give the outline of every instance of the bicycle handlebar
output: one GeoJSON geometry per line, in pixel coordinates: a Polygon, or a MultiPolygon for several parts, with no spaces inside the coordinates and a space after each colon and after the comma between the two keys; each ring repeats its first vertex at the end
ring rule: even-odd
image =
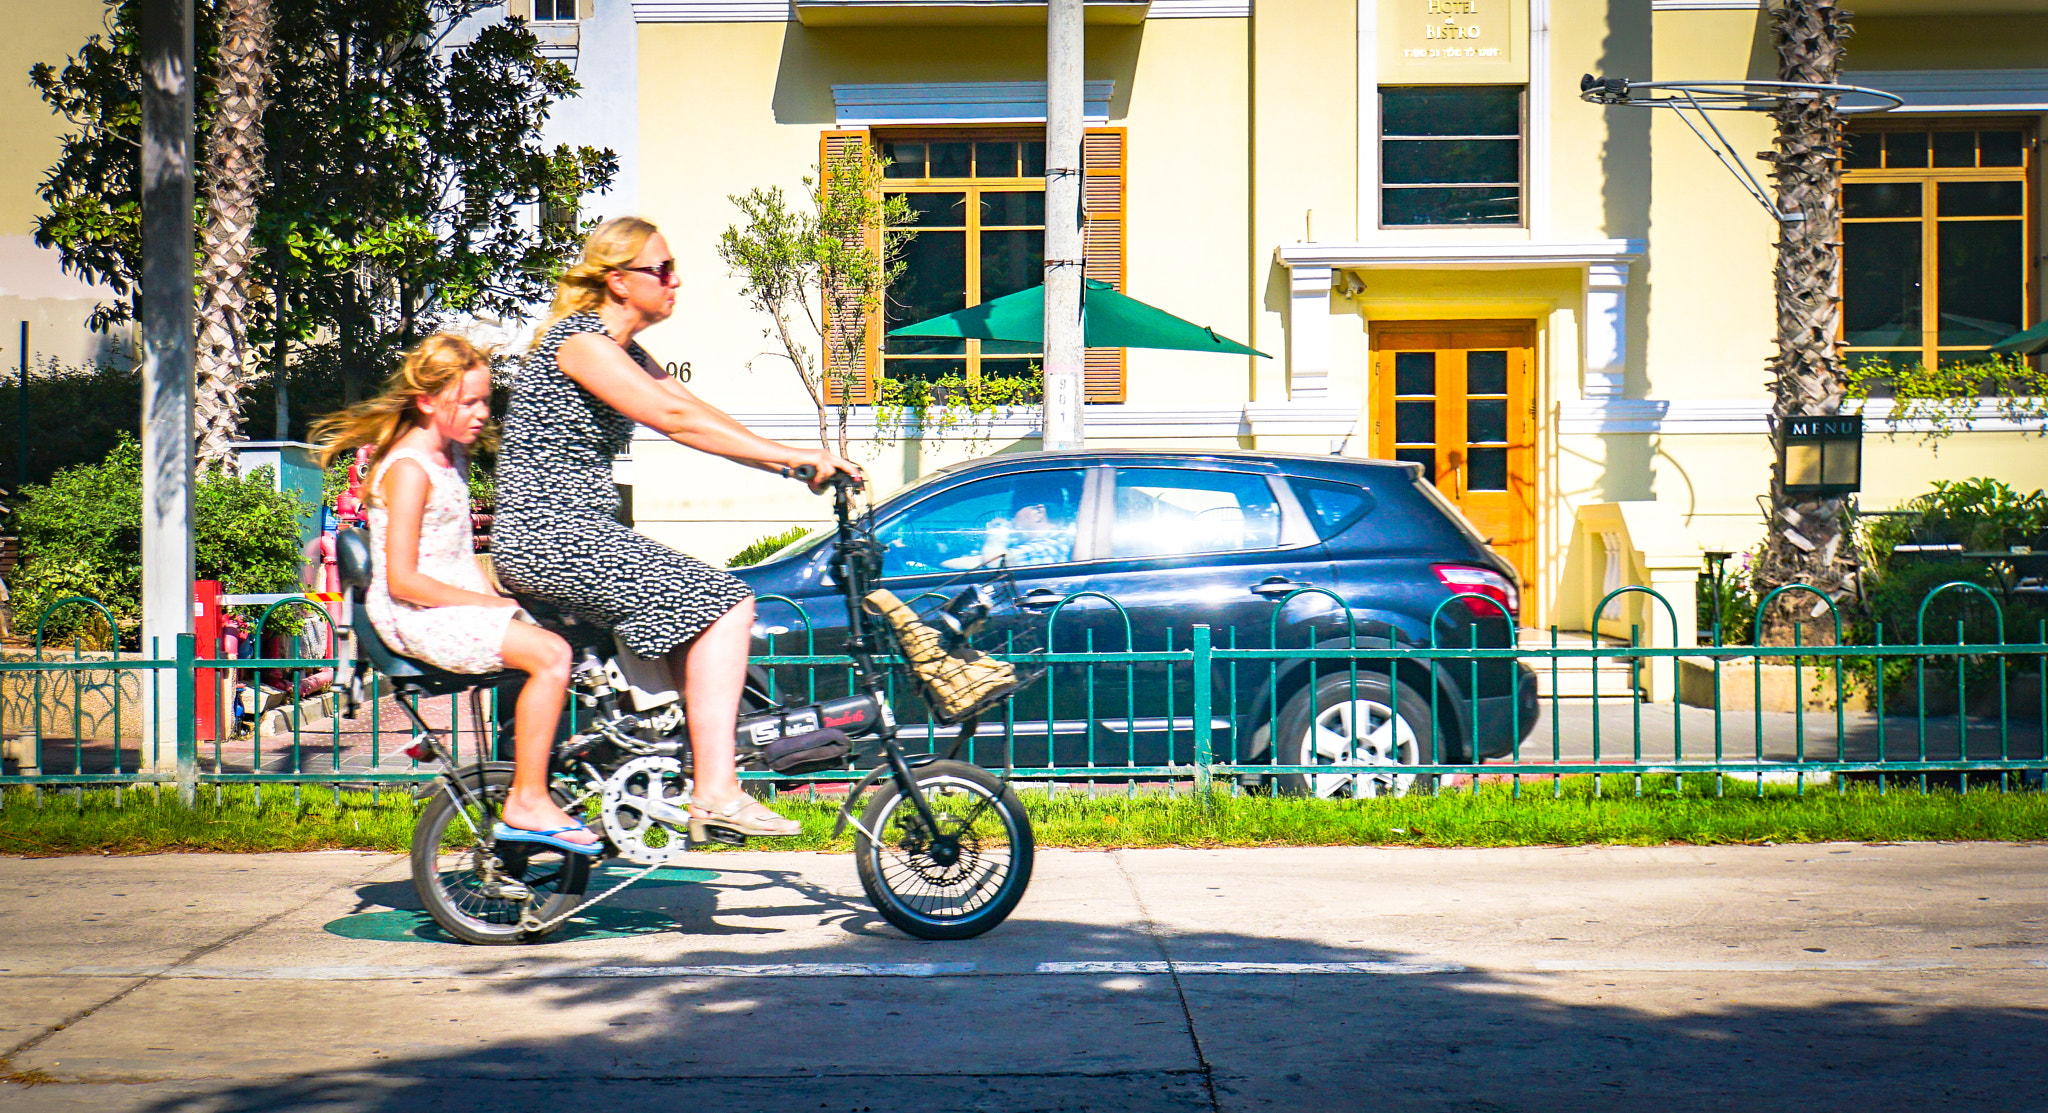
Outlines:
{"type": "MultiPolygon", "coordinates": [[[[828,482],[830,486],[856,491],[860,490],[865,485],[860,478],[845,472],[838,472],[828,482]]],[[[803,464],[792,468],[792,476],[808,485],[814,482],[819,472],[815,465],[803,464]]]]}

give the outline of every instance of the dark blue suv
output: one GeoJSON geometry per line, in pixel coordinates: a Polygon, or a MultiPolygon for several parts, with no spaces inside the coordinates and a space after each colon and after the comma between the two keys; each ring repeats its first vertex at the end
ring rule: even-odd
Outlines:
{"type": "MultiPolygon", "coordinates": [[[[950,467],[890,496],[876,508],[876,536],[886,547],[884,585],[906,600],[1008,569],[1025,611],[1050,619],[1045,636],[1055,652],[1186,649],[1194,624],[1207,623],[1218,648],[1430,647],[1432,615],[1439,646],[1512,646],[1519,593],[1515,573],[1409,463],[1243,452],[1093,450],[1006,454],[950,467]],[[1456,593],[1485,596],[1451,603],[1456,593]]],[[[1518,661],[1398,661],[1391,682],[1384,659],[1351,671],[1339,660],[1217,661],[1212,726],[1217,760],[1331,767],[1329,775],[1272,777],[1277,791],[1372,795],[1410,791],[1425,782],[1401,766],[1505,755],[1536,723],[1535,675],[1518,661]]],[[[1015,703],[1015,765],[1153,766],[1192,760],[1192,681],[1184,665],[1096,665],[1089,677],[1066,665],[1015,703]]],[[[820,532],[737,574],[761,596],[782,596],[803,606],[818,653],[836,653],[844,632],[843,602],[828,584],[826,536],[820,532]]],[[[766,598],[758,607],[756,652],[804,653],[804,624],[789,605],[766,598]]]]}

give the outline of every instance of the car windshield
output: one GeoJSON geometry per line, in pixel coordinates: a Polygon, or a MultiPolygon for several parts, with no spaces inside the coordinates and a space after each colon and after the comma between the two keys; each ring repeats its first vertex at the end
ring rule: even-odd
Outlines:
{"type": "Polygon", "coordinates": [[[963,484],[923,500],[880,524],[875,535],[885,549],[884,577],[969,569],[1001,563],[1010,567],[1071,561],[1076,535],[1076,518],[1084,484],[1081,470],[1064,469],[995,476],[963,484]]]}

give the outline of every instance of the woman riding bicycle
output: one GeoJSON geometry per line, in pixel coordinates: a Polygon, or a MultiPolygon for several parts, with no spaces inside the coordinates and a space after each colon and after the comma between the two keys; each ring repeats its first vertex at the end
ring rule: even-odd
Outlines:
{"type": "Polygon", "coordinates": [[[515,383],[498,463],[492,562],[502,582],[515,592],[547,602],[616,633],[626,649],[643,659],[665,658],[687,712],[694,772],[691,818],[752,836],[794,836],[800,827],[745,794],[735,772],[734,741],[753,623],[753,595],[739,580],[619,524],[611,460],[628,448],[636,424],[647,426],[686,446],[787,477],[803,464],[815,468],[814,491],[839,473],[859,474],[855,465],[821,449],[798,448],[760,437],[665,374],[633,337],[673,314],[678,280],[670,247],[652,223],[631,217],[605,221],[586,241],[581,262],[563,274],[550,314],[515,383]]]}

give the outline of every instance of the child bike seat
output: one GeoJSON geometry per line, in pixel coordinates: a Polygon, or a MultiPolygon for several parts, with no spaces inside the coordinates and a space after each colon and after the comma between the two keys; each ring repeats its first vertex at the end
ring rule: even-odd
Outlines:
{"type": "Polygon", "coordinates": [[[347,527],[337,530],[335,545],[337,568],[341,582],[351,601],[352,625],[360,656],[393,682],[398,691],[405,694],[445,695],[494,684],[514,672],[510,670],[482,674],[450,672],[393,651],[379,636],[363,603],[372,579],[372,551],[364,531],[347,527]]]}

